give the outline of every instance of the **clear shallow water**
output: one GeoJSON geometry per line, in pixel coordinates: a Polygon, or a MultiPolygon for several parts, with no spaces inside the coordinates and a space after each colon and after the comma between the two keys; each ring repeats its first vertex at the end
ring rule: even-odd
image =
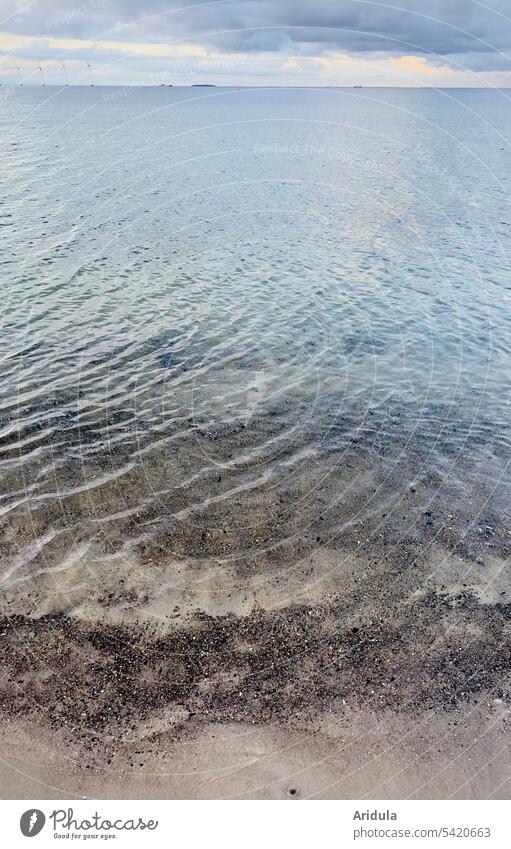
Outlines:
{"type": "Polygon", "coordinates": [[[505,91],[144,89],[6,89],[0,112],[1,180],[0,239],[3,280],[0,389],[3,549],[7,583],[65,566],[69,550],[109,557],[129,546],[141,560],[174,557],[245,565],[255,557],[261,570],[269,559],[296,558],[306,538],[323,544],[352,543],[351,528],[361,521],[373,546],[388,532],[396,542],[408,534],[425,546],[429,519],[417,537],[416,515],[423,516],[432,499],[458,514],[444,530],[443,544],[464,545],[475,524],[504,525],[508,502],[511,206],[509,197],[511,105],[505,91]],[[412,482],[418,501],[401,513],[412,482]],[[232,539],[214,535],[232,527],[232,539]]]}

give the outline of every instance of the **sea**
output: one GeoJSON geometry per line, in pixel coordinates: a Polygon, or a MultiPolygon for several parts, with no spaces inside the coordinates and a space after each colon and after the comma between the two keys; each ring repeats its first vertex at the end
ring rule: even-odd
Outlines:
{"type": "Polygon", "coordinates": [[[323,580],[325,566],[303,572],[304,558],[324,552],[370,553],[378,559],[401,548],[426,560],[439,549],[466,564],[464,579],[509,550],[511,315],[511,104],[508,90],[464,89],[2,86],[0,102],[0,258],[2,277],[0,352],[0,537],[3,612],[37,616],[61,614],[123,622],[130,617],[178,628],[185,616],[245,615],[258,606],[291,606],[323,580]]]}

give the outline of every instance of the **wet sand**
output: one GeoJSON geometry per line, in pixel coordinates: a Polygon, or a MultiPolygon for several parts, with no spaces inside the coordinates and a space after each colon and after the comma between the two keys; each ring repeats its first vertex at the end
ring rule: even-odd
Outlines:
{"type": "Polygon", "coordinates": [[[504,479],[506,436],[484,438],[490,423],[459,420],[459,441],[443,431],[441,409],[419,419],[403,408],[373,414],[370,428],[337,417],[326,432],[309,427],[283,441],[277,413],[219,426],[195,427],[176,451],[172,441],[126,468],[120,456],[114,475],[88,460],[85,488],[79,484],[84,465],[56,469],[60,500],[40,492],[3,517],[3,548],[8,562],[3,580],[1,633],[2,795],[15,797],[254,798],[506,798],[511,775],[510,730],[511,619],[508,528],[504,479]]]}
{"type": "Polygon", "coordinates": [[[342,713],[329,712],[328,717],[292,729],[281,725],[205,724],[176,739],[168,734],[169,721],[162,720],[159,733],[153,728],[120,746],[108,764],[87,758],[72,735],[48,733],[45,729],[9,723],[2,734],[2,761],[0,772],[4,798],[40,798],[283,799],[465,799],[469,798],[508,799],[510,787],[509,752],[509,710],[498,700],[477,708],[466,706],[454,714],[434,711],[415,717],[345,707],[342,713]]]}

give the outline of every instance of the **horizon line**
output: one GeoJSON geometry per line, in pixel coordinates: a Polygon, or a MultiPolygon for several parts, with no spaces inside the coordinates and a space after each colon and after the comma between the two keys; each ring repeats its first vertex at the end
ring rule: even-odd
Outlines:
{"type": "Polygon", "coordinates": [[[70,88],[155,88],[188,88],[192,87],[205,88],[220,88],[237,89],[248,88],[305,89],[363,89],[430,90],[498,90],[511,88],[511,84],[498,86],[494,85],[443,85],[439,86],[417,85],[375,85],[352,84],[348,85],[294,84],[263,84],[246,84],[234,83],[230,84],[202,83],[173,83],[71,83],[67,84],[51,83],[23,83],[6,81],[0,83],[0,87],[6,86],[14,88],[57,88],[61,89],[70,88]]]}

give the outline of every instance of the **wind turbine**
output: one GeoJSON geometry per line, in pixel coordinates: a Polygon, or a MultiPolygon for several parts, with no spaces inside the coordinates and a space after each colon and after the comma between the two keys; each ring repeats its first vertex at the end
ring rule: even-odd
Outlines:
{"type": "Polygon", "coordinates": [[[94,86],[92,71],[91,65],[90,65],[88,61],[86,61],[87,66],[89,71],[91,81],[90,85],[93,86],[94,86]]]}
{"type": "Polygon", "coordinates": [[[17,62],[15,63],[18,75],[19,80],[19,84],[22,88],[23,84],[23,82],[20,69],[18,64],[17,62]]]}
{"type": "Polygon", "coordinates": [[[65,85],[67,86],[69,85],[68,74],[67,69],[63,61],[61,61],[61,65],[63,69],[65,77],[65,85]]]}
{"type": "Polygon", "coordinates": [[[38,66],[36,66],[39,70],[41,75],[42,81],[42,85],[45,86],[45,80],[43,71],[40,59],[39,62],[38,66]]]}

